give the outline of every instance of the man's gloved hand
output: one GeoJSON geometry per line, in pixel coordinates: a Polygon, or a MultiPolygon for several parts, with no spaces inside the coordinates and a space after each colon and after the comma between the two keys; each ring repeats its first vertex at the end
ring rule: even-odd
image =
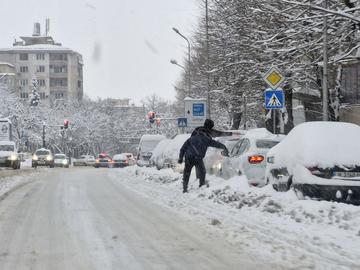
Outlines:
{"type": "Polygon", "coordinates": [[[224,149],[221,153],[222,155],[228,157],[229,155],[229,153],[227,149],[224,149]]]}
{"type": "Polygon", "coordinates": [[[178,162],[180,164],[182,164],[183,160],[181,159],[179,159],[178,162]]]}

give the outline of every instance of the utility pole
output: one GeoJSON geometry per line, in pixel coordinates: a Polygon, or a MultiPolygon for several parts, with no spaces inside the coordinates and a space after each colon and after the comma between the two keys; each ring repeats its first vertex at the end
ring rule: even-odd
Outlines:
{"type": "Polygon", "coordinates": [[[205,0],[205,5],[206,31],[206,65],[207,83],[207,118],[210,119],[211,119],[211,107],[210,88],[210,76],[209,71],[210,67],[209,58],[209,30],[208,11],[208,0],[205,0]]]}
{"type": "Polygon", "coordinates": [[[43,123],[42,136],[42,147],[45,148],[46,148],[45,135],[46,131],[45,133],[45,122],[43,123]]]}
{"type": "MultiPolygon", "coordinates": [[[[323,24],[323,71],[322,88],[322,92],[323,100],[322,98],[323,116],[323,121],[328,121],[328,50],[327,46],[328,40],[328,33],[327,35],[328,27],[327,16],[324,16],[323,19],[324,20],[323,24]]],[[[327,0],[324,0],[324,8],[327,9],[328,5],[327,0]]]]}
{"type": "Polygon", "coordinates": [[[247,124],[246,126],[247,116],[247,98],[245,94],[243,96],[243,112],[244,126],[244,130],[247,130],[247,124]]]}

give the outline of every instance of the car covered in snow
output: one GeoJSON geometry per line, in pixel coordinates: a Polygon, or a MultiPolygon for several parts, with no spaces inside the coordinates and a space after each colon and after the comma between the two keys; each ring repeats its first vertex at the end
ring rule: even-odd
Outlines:
{"type": "Polygon", "coordinates": [[[159,146],[159,148],[154,150],[154,158],[151,159],[155,161],[155,166],[159,169],[167,168],[171,168],[176,170],[180,172],[183,169],[181,164],[178,164],[177,160],[178,161],[180,149],[184,143],[190,136],[190,134],[179,134],[174,137],[174,138],[170,140],[166,140],[166,142],[159,146]]]}
{"type": "Polygon", "coordinates": [[[154,166],[159,170],[169,166],[169,162],[166,158],[165,153],[166,148],[170,142],[172,140],[170,139],[165,139],[161,141],[160,141],[153,151],[152,155],[150,159],[150,166],[154,166]]]}
{"type": "Polygon", "coordinates": [[[54,163],[55,167],[58,167],[69,168],[69,158],[64,154],[55,154],[54,157],[54,163]]]}
{"type": "Polygon", "coordinates": [[[54,168],[54,158],[52,153],[51,150],[43,148],[36,150],[32,158],[32,167],[35,168],[39,166],[46,166],[52,168],[54,168]]]}
{"type": "MultiPolygon", "coordinates": [[[[222,149],[215,148],[210,146],[207,150],[206,155],[203,160],[206,170],[207,173],[216,175],[220,175],[221,164],[224,158],[224,156],[220,153],[222,153],[222,149]]],[[[224,144],[227,148],[230,151],[243,135],[234,135],[232,136],[228,136],[215,138],[215,140],[219,141],[219,142],[224,144]]]]}
{"type": "Polygon", "coordinates": [[[146,134],[141,137],[138,148],[137,163],[138,166],[150,166],[150,159],[152,156],[154,150],[159,143],[167,137],[163,135],[146,134]]]}
{"type": "Polygon", "coordinates": [[[73,160],[73,166],[94,166],[95,164],[95,157],[91,155],[81,155],[80,157],[73,160]]]}
{"type": "Polygon", "coordinates": [[[339,122],[308,122],[296,126],[281,143],[269,151],[267,159],[268,163],[266,173],[266,177],[273,186],[275,190],[282,191],[286,191],[293,187],[300,197],[307,196],[328,200],[332,200],[354,202],[360,205],[360,127],[354,124],[339,122]]]}
{"type": "Polygon", "coordinates": [[[231,150],[229,157],[224,157],[224,158],[221,164],[220,175],[227,179],[238,175],[244,175],[247,177],[249,184],[256,186],[264,186],[266,183],[265,179],[266,161],[267,154],[269,150],[280,142],[284,137],[284,135],[275,135],[271,133],[264,128],[249,130],[234,146],[231,150]]]}
{"type": "Polygon", "coordinates": [[[120,153],[122,154],[117,154],[113,156],[113,167],[117,167],[118,168],[130,166],[135,165],[136,162],[135,161],[134,157],[132,153],[120,153]]]}
{"type": "Polygon", "coordinates": [[[0,167],[6,167],[16,169],[20,169],[21,160],[17,152],[17,150],[15,142],[9,141],[0,141],[0,167]]]}

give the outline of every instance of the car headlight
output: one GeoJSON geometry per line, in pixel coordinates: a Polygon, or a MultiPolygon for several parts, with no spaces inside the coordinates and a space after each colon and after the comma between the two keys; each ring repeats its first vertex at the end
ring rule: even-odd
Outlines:
{"type": "Polygon", "coordinates": [[[222,166],[222,164],[220,163],[218,164],[217,165],[217,169],[220,170],[221,170],[222,166]]]}
{"type": "Polygon", "coordinates": [[[50,155],[49,154],[46,158],[47,161],[52,161],[53,159],[54,158],[50,155]]]}
{"type": "Polygon", "coordinates": [[[37,155],[33,155],[32,159],[36,161],[38,160],[38,156],[37,155]]]}
{"type": "Polygon", "coordinates": [[[17,159],[17,155],[13,154],[12,154],[7,158],[12,161],[18,160],[17,159]]]}
{"type": "Polygon", "coordinates": [[[64,160],[62,161],[63,165],[67,165],[68,163],[68,161],[66,160],[64,160]]]}

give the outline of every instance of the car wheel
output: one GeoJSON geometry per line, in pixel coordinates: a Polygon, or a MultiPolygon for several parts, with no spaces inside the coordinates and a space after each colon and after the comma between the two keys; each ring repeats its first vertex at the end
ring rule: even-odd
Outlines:
{"type": "Polygon", "coordinates": [[[56,166],[52,165],[49,165],[50,168],[54,168],[56,166]]]}

